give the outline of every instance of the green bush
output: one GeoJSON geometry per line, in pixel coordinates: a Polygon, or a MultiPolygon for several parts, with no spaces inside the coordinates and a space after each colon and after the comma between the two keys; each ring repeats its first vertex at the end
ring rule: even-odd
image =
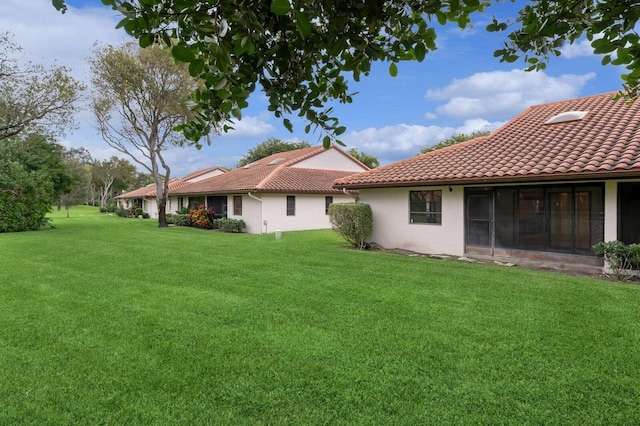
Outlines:
{"type": "Polygon", "coordinates": [[[102,213],[107,213],[107,208],[104,206],[100,206],[99,208],[99,212],[102,213]]]}
{"type": "Polygon", "coordinates": [[[215,221],[215,227],[223,232],[234,233],[239,233],[243,232],[246,228],[246,224],[243,220],[235,219],[222,218],[215,221]]]}
{"type": "Polygon", "coordinates": [[[174,224],[173,215],[174,214],[168,213],[167,212],[166,217],[167,224],[174,224]]]}
{"type": "Polygon", "coordinates": [[[137,217],[143,214],[143,209],[139,207],[137,207],[136,209],[135,207],[134,213],[135,217],[137,217]]]}
{"type": "Polygon", "coordinates": [[[189,209],[188,207],[184,207],[176,211],[177,214],[185,214],[185,215],[189,213],[189,209]]]}
{"type": "Polygon", "coordinates": [[[600,242],[593,246],[596,256],[603,258],[608,264],[611,271],[616,279],[623,281],[631,279],[634,275],[629,271],[636,270],[640,270],[640,244],[631,244],[627,245],[620,241],[616,240],[607,242],[600,242]]]}
{"type": "Polygon", "coordinates": [[[116,212],[117,216],[122,217],[128,217],[129,215],[129,210],[124,208],[119,208],[121,209],[117,209],[116,212]]]}
{"type": "Polygon", "coordinates": [[[328,213],[332,228],[355,247],[359,249],[365,249],[367,246],[366,239],[372,234],[373,228],[373,217],[370,205],[361,203],[335,203],[330,205],[328,213]]]}
{"type": "Polygon", "coordinates": [[[149,213],[145,212],[141,212],[143,213],[141,215],[143,219],[147,219],[151,217],[150,216],[149,213]]]}
{"type": "Polygon", "coordinates": [[[108,201],[106,205],[106,210],[108,213],[112,213],[116,212],[117,208],[117,205],[115,201],[108,201]]]}
{"type": "Polygon", "coordinates": [[[188,215],[184,214],[177,214],[173,215],[173,223],[177,226],[190,226],[190,220],[188,215]]]}

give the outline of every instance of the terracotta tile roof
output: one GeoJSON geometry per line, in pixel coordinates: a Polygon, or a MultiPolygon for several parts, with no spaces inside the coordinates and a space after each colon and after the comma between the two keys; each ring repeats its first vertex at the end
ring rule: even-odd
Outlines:
{"type": "MultiPolygon", "coordinates": [[[[226,173],[228,171],[220,166],[215,166],[193,172],[181,178],[172,178],[169,182],[169,192],[171,193],[176,189],[189,183],[189,180],[193,179],[216,170],[226,173]]],[[[156,196],[156,184],[152,183],[144,187],[116,196],[115,198],[148,198],[156,196]]]]}
{"type": "Polygon", "coordinates": [[[617,176],[629,176],[640,177],[640,101],[628,105],[624,100],[613,101],[614,92],[599,95],[540,105],[531,107],[488,136],[476,139],[338,180],[334,184],[339,188],[353,188],[420,185],[429,184],[448,184],[506,182],[529,180],[555,180],[590,179],[617,176]],[[544,124],[551,117],[570,111],[587,111],[583,119],[551,124],[544,124]]]}
{"type": "MultiPolygon", "coordinates": [[[[214,194],[248,192],[278,192],[301,193],[335,193],[340,191],[333,188],[333,182],[337,179],[353,174],[353,171],[341,171],[321,169],[311,169],[291,166],[325,151],[324,147],[318,146],[290,151],[271,155],[246,166],[232,170],[227,173],[184,185],[172,192],[172,194],[188,195],[193,194],[214,194]]],[[[366,167],[343,151],[334,146],[330,148],[338,151],[366,169],[366,167]]]]}

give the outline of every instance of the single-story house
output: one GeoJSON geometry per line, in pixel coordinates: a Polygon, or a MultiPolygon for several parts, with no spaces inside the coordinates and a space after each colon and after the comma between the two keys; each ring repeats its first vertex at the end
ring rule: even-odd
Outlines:
{"type": "Polygon", "coordinates": [[[640,106],[640,102],[628,104],[625,100],[613,100],[615,92],[531,107],[489,135],[335,181],[335,188],[359,191],[360,201],[371,205],[374,217],[374,231],[370,240],[386,248],[400,248],[422,253],[499,258],[513,258],[601,266],[603,262],[594,256],[593,245],[601,241],[621,240],[626,243],[640,243],[640,106]]]}
{"type": "Polygon", "coordinates": [[[334,146],[327,148],[317,146],[274,154],[226,173],[196,182],[192,182],[172,190],[171,194],[187,201],[189,205],[204,204],[213,208],[216,216],[243,220],[246,224],[248,233],[265,233],[277,231],[304,230],[329,228],[328,207],[330,203],[353,202],[356,193],[334,189],[333,182],[337,179],[368,170],[369,168],[342,150],[334,146]]]}
{"type": "MultiPolygon", "coordinates": [[[[144,187],[119,195],[115,197],[119,208],[129,208],[133,206],[140,207],[152,217],[157,218],[158,214],[156,195],[156,184],[152,183],[144,187]]],[[[198,182],[205,179],[228,172],[224,168],[215,166],[193,172],[181,178],[172,178],[169,182],[169,197],[167,201],[166,212],[173,213],[183,206],[184,199],[173,195],[173,191],[180,187],[193,182],[198,182]]]]}

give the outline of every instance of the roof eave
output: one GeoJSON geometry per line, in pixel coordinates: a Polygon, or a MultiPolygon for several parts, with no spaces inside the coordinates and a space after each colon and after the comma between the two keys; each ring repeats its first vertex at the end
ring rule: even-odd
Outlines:
{"type": "Polygon", "coordinates": [[[612,179],[623,179],[640,178],[640,169],[634,169],[632,170],[620,170],[597,172],[565,174],[533,175],[504,176],[476,178],[454,179],[427,180],[405,181],[373,183],[347,185],[335,185],[336,189],[362,189],[383,188],[402,187],[425,186],[467,185],[510,183],[528,182],[571,181],[589,180],[612,179]]]}

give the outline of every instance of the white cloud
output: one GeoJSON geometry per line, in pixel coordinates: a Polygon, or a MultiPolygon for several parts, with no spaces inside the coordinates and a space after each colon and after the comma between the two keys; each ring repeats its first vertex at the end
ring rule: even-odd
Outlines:
{"type": "Polygon", "coordinates": [[[368,128],[361,131],[351,131],[343,140],[347,145],[347,149],[356,148],[369,154],[377,156],[383,164],[403,159],[416,154],[423,148],[433,145],[456,134],[469,134],[477,131],[494,130],[503,125],[503,121],[492,122],[478,118],[465,120],[459,127],[439,126],[425,126],[401,124],[379,128],[368,128]]]}
{"type": "Polygon", "coordinates": [[[54,63],[70,68],[74,77],[84,81],[88,81],[88,66],[86,62],[96,41],[105,44],[119,44],[130,39],[122,29],[115,31],[115,27],[120,19],[119,15],[106,6],[90,7],[79,9],[70,6],[66,13],[62,14],[53,7],[50,1],[34,0],[1,0],[0,5],[0,27],[14,35],[13,41],[23,47],[22,56],[33,62],[48,66],[54,63]]]}
{"type": "Polygon", "coordinates": [[[428,120],[434,120],[438,118],[437,114],[431,113],[432,112],[428,112],[424,114],[424,118],[428,120]]]}
{"type": "Polygon", "coordinates": [[[425,97],[430,100],[442,100],[447,102],[436,108],[437,114],[449,117],[462,118],[482,117],[487,118],[509,118],[530,106],[575,97],[586,83],[595,77],[595,73],[591,72],[581,75],[567,74],[556,77],[550,76],[543,72],[526,72],[518,69],[509,71],[497,71],[476,73],[466,78],[455,80],[445,87],[428,90],[425,97]]]}
{"type": "Polygon", "coordinates": [[[585,39],[584,39],[576,43],[566,45],[561,49],[561,53],[562,57],[569,59],[582,56],[594,56],[593,48],[591,46],[591,42],[585,39]]]}
{"type": "Polygon", "coordinates": [[[268,121],[268,114],[261,114],[257,116],[246,116],[232,125],[234,129],[220,135],[220,138],[228,139],[249,138],[263,136],[275,131],[275,127],[270,123],[268,121]]]}

